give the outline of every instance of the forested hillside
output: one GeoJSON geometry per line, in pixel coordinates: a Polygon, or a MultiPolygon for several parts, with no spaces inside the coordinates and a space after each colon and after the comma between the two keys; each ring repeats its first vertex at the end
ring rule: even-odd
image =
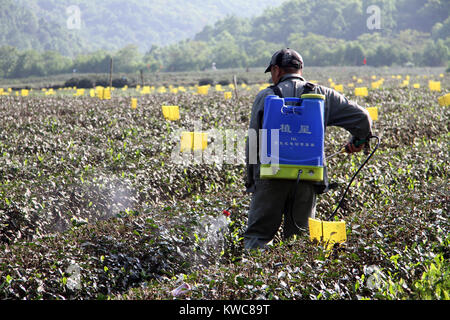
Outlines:
{"type": "MultiPolygon", "coordinates": [[[[194,41],[181,43],[171,46],[169,52],[174,53],[161,62],[169,69],[178,70],[199,65],[188,60],[184,65],[178,56],[171,60],[176,53],[205,45],[209,52],[202,51],[203,56],[213,57],[219,67],[242,66],[259,66],[266,64],[274,50],[287,45],[302,52],[306,65],[362,65],[365,57],[367,64],[375,66],[412,64],[416,65],[437,66],[445,65],[449,59],[450,31],[450,1],[446,0],[350,0],[346,1],[328,0],[315,1],[301,0],[291,0],[276,8],[268,9],[260,16],[250,19],[228,17],[219,21],[213,26],[207,26],[197,34],[194,41]],[[379,26],[372,24],[379,17],[379,26]],[[378,17],[373,9],[379,9],[378,17]]],[[[161,61],[155,51],[155,61],[161,61]]]]}
{"type": "Polygon", "coordinates": [[[18,1],[12,0],[0,0],[0,47],[6,45],[13,46],[19,50],[32,49],[42,52],[52,50],[56,51],[64,55],[77,54],[88,48],[88,44],[84,41],[76,34],[67,29],[65,24],[59,24],[54,21],[38,17],[33,9],[22,6],[18,1]]]}
{"type": "MultiPolygon", "coordinates": [[[[227,15],[234,15],[242,17],[248,17],[259,14],[267,7],[280,5],[285,0],[251,0],[247,1],[229,0],[193,0],[187,1],[169,0],[48,0],[21,0],[15,1],[32,11],[35,18],[41,19],[59,28],[65,28],[70,35],[83,39],[88,48],[92,50],[102,49],[111,50],[117,50],[129,44],[136,44],[143,53],[153,45],[164,45],[194,36],[198,32],[206,25],[210,24],[227,15]],[[73,15],[79,13],[80,26],[67,30],[67,22],[73,15]],[[70,10],[75,6],[79,12],[70,10]]],[[[37,47],[23,46],[17,46],[21,49],[38,49],[37,47]]],[[[16,15],[18,22],[27,23],[20,15],[16,15]]],[[[28,33],[23,31],[20,37],[27,39],[28,33]]],[[[78,54],[77,45],[73,45],[73,52],[78,54]]],[[[61,37],[53,37],[52,41],[59,42],[61,37]]],[[[0,0],[0,11],[5,7],[0,0]]],[[[18,38],[14,36],[10,40],[18,38]]]]}
{"type": "Polygon", "coordinates": [[[18,1],[27,4],[31,11],[21,10],[16,2],[8,0],[0,0],[0,23],[4,31],[0,36],[0,76],[12,78],[33,75],[42,76],[70,72],[74,69],[78,72],[104,72],[109,70],[109,59],[114,57],[114,71],[130,73],[145,69],[149,71],[185,71],[210,69],[214,62],[217,68],[233,68],[260,67],[266,65],[274,51],[286,46],[297,49],[304,56],[305,66],[357,65],[384,66],[445,66],[449,63],[450,51],[450,0],[332,0],[248,1],[243,4],[233,1],[208,1],[192,0],[188,2],[170,1],[97,1],[75,0],[69,3],[79,7],[81,16],[81,29],[68,30],[61,27],[67,17],[64,12],[69,1],[42,0],[18,1]],[[262,12],[263,7],[282,3],[277,7],[269,7],[262,12]],[[191,31],[199,27],[197,34],[191,31]],[[226,17],[217,20],[221,15],[226,17]],[[74,55],[68,58],[71,51],[74,55]]]}

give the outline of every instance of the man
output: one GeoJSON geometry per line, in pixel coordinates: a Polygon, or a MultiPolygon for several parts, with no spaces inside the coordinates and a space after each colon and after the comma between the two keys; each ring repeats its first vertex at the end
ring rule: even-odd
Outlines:
{"type": "MultiPolygon", "coordinates": [[[[246,147],[247,175],[246,187],[248,193],[253,193],[250,206],[247,229],[244,234],[244,245],[246,249],[263,248],[272,240],[281,225],[283,214],[285,214],[283,234],[284,238],[288,238],[293,235],[301,232],[298,227],[308,231],[308,219],[315,217],[316,194],[327,191],[328,185],[325,167],[324,174],[324,182],[320,184],[314,182],[302,181],[298,184],[293,180],[269,179],[260,180],[259,140],[256,147],[250,147],[247,138],[246,147]],[[249,154],[257,149],[257,163],[249,163],[249,158],[255,159],[254,155],[249,154]],[[290,205],[293,203],[292,216],[288,216],[290,205]],[[294,202],[292,201],[291,196],[295,189],[294,202]]],[[[352,142],[362,140],[371,136],[372,121],[367,111],[353,102],[347,100],[343,95],[332,89],[308,82],[302,77],[303,67],[303,60],[300,54],[294,50],[287,48],[276,52],[273,56],[265,72],[271,72],[272,81],[274,85],[258,93],[253,105],[249,130],[255,130],[258,136],[262,125],[264,110],[264,99],[269,95],[280,95],[284,97],[299,97],[304,93],[311,93],[325,95],[324,126],[339,126],[349,131],[353,137],[346,147],[348,154],[361,151],[364,145],[357,147],[352,142]]]]}

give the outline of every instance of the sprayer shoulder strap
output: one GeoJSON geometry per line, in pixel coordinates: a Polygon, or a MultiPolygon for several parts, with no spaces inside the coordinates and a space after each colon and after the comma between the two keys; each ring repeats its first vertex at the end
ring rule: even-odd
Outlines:
{"type": "MultiPolygon", "coordinates": [[[[303,88],[302,94],[307,94],[315,91],[316,86],[314,83],[310,82],[306,82],[303,88]]],[[[284,98],[280,88],[277,85],[273,85],[268,88],[270,88],[274,91],[275,95],[279,96],[280,98],[284,98]]],[[[295,93],[297,93],[297,86],[299,81],[296,81],[295,84],[295,93]]]]}

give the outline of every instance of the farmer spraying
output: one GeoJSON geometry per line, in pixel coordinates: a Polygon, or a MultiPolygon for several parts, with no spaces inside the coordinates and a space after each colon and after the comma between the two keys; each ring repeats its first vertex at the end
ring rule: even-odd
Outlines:
{"type": "MultiPolygon", "coordinates": [[[[371,136],[372,121],[367,111],[356,103],[350,101],[338,92],[330,88],[308,82],[302,77],[303,67],[303,60],[300,54],[294,50],[288,48],[275,52],[265,72],[271,72],[273,85],[258,93],[253,105],[249,128],[249,136],[246,142],[246,157],[247,171],[246,184],[247,192],[252,194],[251,202],[249,211],[247,228],[244,234],[244,245],[246,249],[264,248],[273,238],[279,229],[284,214],[283,237],[286,239],[308,229],[308,218],[315,218],[316,195],[328,191],[328,183],[325,162],[316,181],[304,179],[307,175],[303,167],[295,167],[298,172],[297,181],[293,178],[287,178],[291,166],[287,165],[281,169],[277,166],[272,178],[261,160],[262,150],[261,137],[267,130],[261,130],[267,123],[271,123],[271,113],[264,114],[266,104],[281,97],[290,100],[294,97],[314,102],[322,105],[320,123],[324,133],[326,126],[339,126],[349,131],[352,137],[345,147],[347,153],[360,152],[364,147],[364,141],[368,141],[371,136]],[[256,132],[256,141],[249,139],[251,132],[256,132]]],[[[301,126],[293,130],[295,123],[290,124],[282,124],[277,127],[266,129],[276,129],[289,137],[290,132],[302,134],[307,137],[311,134],[309,126],[301,126]]],[[[287,116],[293,117],[297,114],[301,117],[304,106],[297,107],[283,106],[280,111],[282,115],[292,113],[287,116]]],[[[299,156],[311,149],[303,149],[303,143],[297,143],[295,136],[290,139],[300,146],[293,151],[297,150],[299,156]]],[[[279,143],[280,153],[283,143],[275,137],[275,144],[279,143]]],[[[305,143],[306,147],[316,146],[312,143],[305,143]]],[[[316,176],[316,171],[312,171],[312,176],[316,176]]]]}

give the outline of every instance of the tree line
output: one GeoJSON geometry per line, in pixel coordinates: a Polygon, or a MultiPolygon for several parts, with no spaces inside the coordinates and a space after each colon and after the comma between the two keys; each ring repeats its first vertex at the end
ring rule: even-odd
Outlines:
{"type": "MultiPolygon", "coordinates": [[[[136,46],[130,45],[113,53],[102,50],[70,58],[53,51],[40,52],[33,50],[20,51],[14,47],[8,46],[0,47],[0,77],[7,78],[21,78],[33,76],[46,76],[70,73],[109,73],[110,59],[113,58],[114,72],[127,73],[134,73],[144,70],[148,72],[167,71],[171,72],[184,71],[200,71],[212,68],[213,63],[217,69],[234,68],[263,67],[267,65],[273,53],[281,48],[281,44],[271,43],[261,40],[250,43],[240,44],[231,36],[225,33],[220,41],[209,43],[201,41],[188,40],[166,47],[153,46],[148,52],[142,55],[136,46]]],[[[300,34],[291,34],[289,45],[301,53],[306,66],[361,66],[365,63],[369,66],[445,66],[449,59],[450,38],[434,40],[425,38],[422,34],[410,31],[406,31],[390,41],[376,35],[365,35],[354,41],[350,41],[328,38],[311,33],[306,35],[300,34]],[[409,46],[400,39],[413,39],[422,45],[409,46]]]]}

